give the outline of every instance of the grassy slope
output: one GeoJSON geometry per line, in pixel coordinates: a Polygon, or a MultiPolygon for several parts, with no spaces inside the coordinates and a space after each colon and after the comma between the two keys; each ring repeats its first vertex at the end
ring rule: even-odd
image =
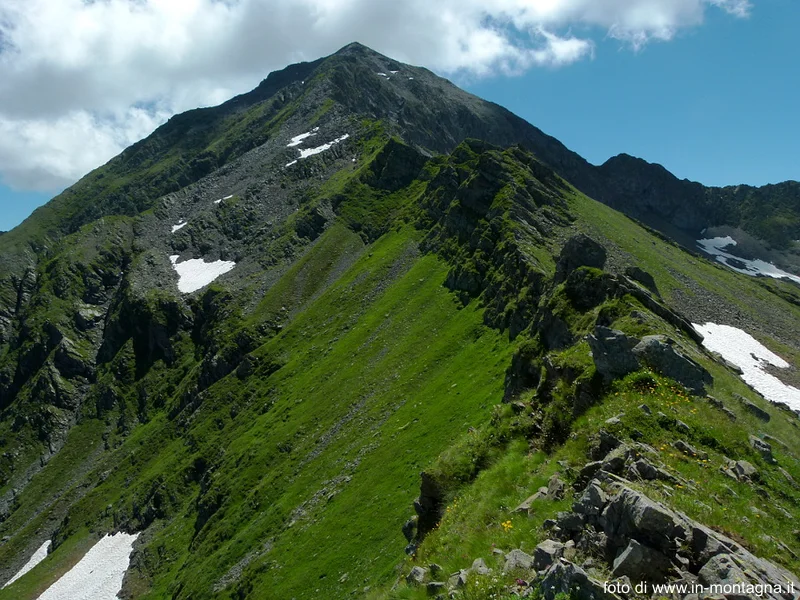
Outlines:
{"type": "MultiPolygon", "coordinates": [[[[129,589],[146,597],[207,597],[217,585],[220,597],[248,594],[281,597],[339,597],[394,580],[405,542],[399,530],[418,491],[419,472],[461,445],[469,429],[486,423],[503,394],[503,377],[513,349],[504,334],[484,328],[477,302],[462,308],[442,286],[448,267],[434,257],[417,255],[414,232],[404,229],[387,234],[364,251],[355,233],[336,225],[269,291],[251,319],[268,320],[285,304],[307,306],[282,332],[253,353],[256,371],[242,382],[233,373],[204,392],[198,410],[170,422],[162,413],[134,430],[119,448],[101,460],[90,480],[103,480],[73,509],[63,544],[39,567],[0,595],[0,599],[32,597],[81,556],[93,536],[122,522],[131,524],[156,497],[161,516],[147,533],[129,589]],[[347,265],[358,255],[355,264],[339,277],[338,265],[347,265]]],[[[575,425],[580,434],[549,458],[520,440],[510,443],[455,504],[461,521],[445,521],[419,554],[454,567],[491,549],[490,544],[532,546],[541,534],[536,523],[509,516],[509,509],[536,489],[555,468],[555,457],[565,457],[579,467],[586,437],[607,416],[640,401],[638,395],[627,395],[596,408],[575,425]],[[499,524],[510,518],[514,526],[505,534],[499,524]]],[[[800,315],[754,282],[696,258],[633,225],[629,219],[581,196],[573,197],[570,206],[580,217],[579,226],[611,239],[638,264],[652,272],[666,298],[687,287],[675,272],[700,281],[756,319],[782,309],[790,320],[800,315]],[[752,304],[740,300],[744,294],[752,295],[752,304]]],[[[745,429],[730,427],[704,404],[698,418],[680,403],[681,418],[721,439],[730,436],[731,457],[749,456],[741,443],[745,429]]],[[[39,477],[46,482],[59,466],[71,474],[84,466],[78,450],[96,439],[78,429],[62,452],[64,464],[53,461],[39,477]]],[[[716,394],[736,410],[731,393],[748,391],[736,378],[715,367],[716,394]]],[[[800,454],[786,420],[776,417],[763,431],[787,441],[794,456],[800,454]]],[[[668,441],[667,435],[632,415],[625,427],[639,427],[654,445],[668,441]]],[[[766,530],[743,525],[732,528],[768,557],[774,549],[753,538],[766,530]]],[[[190,376],[198,360],[186,353],[172,371],[190,376]]],[[[182,383],[171,391],[171,407],[185,390],[182,383]]],[[[20,551],[17,537],[0,552],[20,551]]],[[[676,457],[675,468],[697,476],[676,457]]],[[[741,423],[760,428],[739,410],[741,423]]],[[[781,462],[797,478],[796,463],[781,462]]],[[[691,515],[691,495],[680,505],[691,515]]],[[[788,493],[772,472],[774,488],[788,493]]],[[[542,518],[558,507],[543,507],[542,518]]]]}
{"type": "MultiPolygon", "coordinates": [[[[272,550],[250,560],[243,577],[257,590],[273,590],[277,597],[315,597],[317,588],[341,595],[388,579],[404,553],[401,526],[419,489],[418,472],[468,428],[481,422],[502,395],[502,380],[511,349],[500,334],[482,326],[480,311],[473,306],[462,310],[442,284],[447,268],[434,257],[417,257],[412,234],[405,230],[382,239],[281,334],[254,353],[259,359],[278,359],[284,365],[272,375],[252,375],[244,385],[233,374],[211,388],[183,437],[161,417],[139,427],[114,454],[115,471],[72,512],[81,516],[101,514],[106,505],[126,506],[132,494],[125,482],[137,476],[137,491],[153,480],[171,491],[198,488],[184,476],[200,456],[215,466],[207,495],[219,492],[225,499],[203,529],[196,533],[191,502],[175,507],[174,520],[153,535],[143,562],[156,567],[148,598],[174,594],[180,597],[204,597],[230,568],[273,537],[272,550]]],[[[53,563],[72,562],[88,531],[78,519],[70,524],[73,536],[39,567],[0,596],[22,598],[51,578],[53,563]]],[[[330,257],[321,253],[307,260],[326,262],[330,257]]],[[[147,592],[148,581],[136,581],[138,591],[147,592]]],[[[276,286],[276,293],[294,285],[276,286]]]]}
{"type": "MultiPolygon", "coordinates": [[[[732,306],[747,319],[763,328],[759,331],[748,331],[766,345],[783,354],[788,361],[797,363],[798,341],[800,334],[800,306],[781,301],[756,279],[740,275],[725,267],[699,256],[692,255],[676,244],[667,242],[635,225],[630,219],[606,206],[576,193],[570,200],[570,206],[581,218],[579,225],[592,235],[605,239],[610,246],[618,248],[630,264],[638,265],[653,275],[664,299],[672,306],[691,304],[695,300],[700,304],[713,305],[714,296],[732,306]],[[699,292],[704,296],[697,298],[699,292]]],[[[768,283],[772,286],[790,289],[792,284],[777,281],[768,283]]]]}
{"type": "MultiPolygon", "coordinates": [[[[777,545],[775,539],[797,548],[791,533],[800,514],[800,491],[777,468],[784,468],[796,482],[800,472],[800,442],[797,437],[798,419],[772,407],[749,389],[735,374],[714,362],[697,349],[692,354],[708,368],[716,380],[709,392],[737,414],[735,423],[705,400],[687,395],[665,378],[653,375],[654,387],[637,385],[638,374],[613,385],[599,403],[573,423],[569,441],[549,453],[543,451],[541,441],[517,435],[497,455],[490,467],[481,472],[472,484],[451,491],[445,515],[438,529],[428,536],[413,559],[408,559],[400,573],[405,574],[414,565],[441,564],[446,575],[469,567],[476,557],[483,557],[491,567],[502,570],[502,560],[492,550],[518,548],[531,552],[537,543],[547,538],[542,522],[571,507],[571,495],[560,501],[537,500],[530,516],[513,513],[513,508],[540,488],[557,471],[570,482],[588,460],[589,439],[604,427],[607,418],[622,415],[622,424],[612,432],[629,442],[631,433],[643,434],[639,440],[654,447],[669,471],[690,481],[688,486],[673,487],[654,482],[635,484],[652,497],[743,542],[751,551],[799,573],[800,561],[777,545]],[[719,471],[726,458],[751,461],[761,472],[762,486],[771,499],[765,501],[754,486],[733,481],[719,471]],[[779,465],[769,465],[749,445],[748,435],[769,435],[781,441],[771,443],[779,465]],[[740,405],[733,394],[747,395],[773,416],[768,424],[757,419],[740,405]],[[709,453],[708,463],[687,457],[669,445],[680,438],[709,453]],[[659,410],[690,425],[691,435],[683,435],[655,418],[659,410]],[[649,417],[636,407],[645,402],[654,413],[649,417]]],[[[577,226],[594,236],[611,242],[622,256],[652,273],[665,299],[672,300],[679,294],[694,293],[685,280],[701,281],[706,293],[733,305],[764,330],[752,333],[797,366],[797,338],[792,345],[782,343],[781,331],[771,319],[800,322],[800,310],[767,291],[759,282],[697,257],[635,225],[629,218],[578,193],[570,199],[570,207],[580,216],[577,226]]],[[[514,577],[473,578],[464,598],[500,598],[514,577]]],[[[396,589],[385,588],[371,593],[371,598],[426,598],[425,590],[407,587],[402,581],[396,589]]],[[[551,358],[576,362],[576,354],[589,352],[583,343],[551,358]]],[[[625,316],[612,326],[637,335],[641,327],[625,316]]],[[[662,331],[688,344],[688,339],[661,323],[662,331]]],[[[450,458],[444,455],[439,458],[440,469],[452,468],[450,458]]],[[[520,419],[507,410],[503,419],[512,425],[520,419]]],[[[458,444],[469,443],[469,435],[458,444]]]]}

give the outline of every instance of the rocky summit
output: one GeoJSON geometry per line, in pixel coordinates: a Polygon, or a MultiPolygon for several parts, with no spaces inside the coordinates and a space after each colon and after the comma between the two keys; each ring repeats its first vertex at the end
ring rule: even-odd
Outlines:
{"type": "Polygon", "coordinates": [[[218,106],[182,113],[90,174],[0,238],[0,585],[0,599],[63,598],[75,593],[154,599],[451,598],[797,598],[800,567],[800,289],[795,280],[800,232],[800,185],[712,188],[677,179],[660,167],[624,154],[596,167],[504,108],[472,96],[432,73],[351,44],[331,56],[271,73],[256,89],[218,106]],[[743,240],[739,258],[716,261],[695,242],[716,232],[743,240]],[[788,275],[763,278],[734,266],[761,258],[788,275]]]}

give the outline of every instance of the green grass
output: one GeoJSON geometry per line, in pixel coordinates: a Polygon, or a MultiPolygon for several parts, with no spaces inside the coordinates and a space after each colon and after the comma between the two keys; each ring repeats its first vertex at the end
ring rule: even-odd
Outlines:
{"type": "MultiPolygon", "coordinates": [[[[169,519],[157,521],[143,562],[153,568],[145,597],[206,597],[228,570],[255,550],[240,579],[218,594],[224,598],[241,586],[272,590],[280,597],[317,597],[317,592],[339,595],[364,587],[365,577],[373,585],[388,581],[404,552],[400,527],[408,517],[419,486],[419,471],[470,428],[484,420],[502,395],[503,375],[512,349],[499,333],[484,327],[477,307],[462,308],[442,285],[448,268],[433,256],[418,257],[410,230],[387,235],[317,299],[309,298],[302,278],[323,273],[332,250],[345,251],[353,234],[332,229],[327,240],[317,245],[275,291],[277,299],[290,290],[312,301],[284,331],[253,353],[257,361],[280,353],[285,361],[277,372],[250,377],[243,385],[233,374],[211,387],[191,420],[191,429],[179,435],[182,419],[170,424],[162,416],[138,427],[97,469],[112,469],[106,480],[73,508],[66,539],[71,543],[88,535],[86,526],[111,527],[113,518],[96,519],[110,503],[117,519],[134,519],[134,505],[146,505],[148,492],[161,488],[169,519]],[[186,478],[200,458],[214,469],[204,498],[219,497],[215,512],[198,532],[193,514],[200,486],[186,478]],[[271,550],[258,553],[270,539],[271,550]]],[[[49,558],[37,572],[47,580],[49,558]]]]}

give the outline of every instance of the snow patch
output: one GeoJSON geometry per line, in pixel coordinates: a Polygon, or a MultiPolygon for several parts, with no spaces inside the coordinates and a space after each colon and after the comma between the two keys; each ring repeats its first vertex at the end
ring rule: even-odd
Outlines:
{"type": "Polygon", "coordinates": [[[379,76],[381,76],[388,79],[390,77],[385,73],[381,72],[377,72],[379,73],[375,73],[379,76]]]}
{"type": "Polygon", "coordinates": [[[305,139],[316,135],[320,127],[314,127],[311,131],[304,133],[300,134],[296,136],[291,139],[290,143],[287,144],[287,147],[295,147],[301,145],[305,139]]]}
{"type": "Polygon", "coordinates": [[[182,219],[181,219],[178,224],[172,226],[171,231],[173,233],[174,233],[186,226],[188,222],[182,219]]]}
{"type": "Polygon", "coordinates": [[[179,255],[170,255],[170,260],[179,277],[178,286],[179,291],[183,293],[190,293],[200,289],[211,283],[220,276],[230,271],[236,266],[236,262],[219,260],[212,262],[206,262],[202,259],[191,259],[178,263],[179,255]]]}
{"type": "Polygon", "coordinates": [[[293,160],[291,161],[285,165],[285,167],[289,167],[297,163],[299,161],[295,160],[293,160]]]}
{"type": "Polygon", "coordinates": [[[730,326],[708,322],[703,325],[693,324],[694,328],[704,336],[703,344],[708,350],[718,352],[723,358],[739,367],[742,371],[742,379],[763,396],[773,402],[783,402],[795,410],[800,410],[800,389],[785,384],[776,377],[766,372],[765,368],[769,365],[779,368],[789,368],[789,363],[769,350],[743,330],[730,326]]]}
{"type": "Polygon", "coordinates": [[[333,146],[349,138],[349,133],[344,135],[318,147],[300,150],[300,159],[303,159],[313,155],[319,154],[329,149],[333,146]]]}
{"type": "Polygon", "coordinates": [[[737,272],[752,276],[762,275],[778,279],[786,278],[800,284],[800,277],[784,271],[778,268],[773,264],[759,259],[749,260],[735,256],[724,251],[725,247],[738,245],[736,241],[730,236],[696,240],[697,244],[707,253],[714,256],[717,261],[737,272]]]}
{"type": "Polygon", "coordinates": [[[227,200],[233,198],[233,194],[229,195],[214,201],[213,203],[215,204],[219,204],[225,200],[227,200]]]}
{"type": "Polygon", "coordinates": [[[120,532],[114,535],[107,535],[91,548],[75,566],[52,585],[40,596],[37,600],[115,600],[122,587],[124,575],[128,567],[134,542],[139,534],[131,535],[120,532]]]}
{"type": "Polygon", "coordinates": [[[51,544],[51,540],[47,540],[37,549],[25,565],[9,580],[2,586],[4,588],[11,584],[33,569],[36,566],[47,557],[48,551],[51,544]]]}
{"type": "Polygon", "coordinates": [[[395,74],[399,73],[399,71],[398,70],[394,70],[389,72],[394,75],[395,74]]]}

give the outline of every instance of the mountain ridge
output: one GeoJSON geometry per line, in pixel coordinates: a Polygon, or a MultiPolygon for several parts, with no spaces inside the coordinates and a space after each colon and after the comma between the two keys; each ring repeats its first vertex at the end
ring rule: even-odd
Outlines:
{"type": "MultiPolygon", "coordinates": [[[[772,370],[784,379],[800,365],[800,294],[791,282],[748,277],[692,254],[670,239],[584,194],[565,172],[583,172],[585,161],[531,126],[514,135],[520,119],[454,88],[429,72],[351,45],[333,58],[291,68],[248,100],[233,100],[221,124],[211,125],[192,112],[169,125],[190,153],[162,166],[156,137],[136,148],[136,167],[123,182],[103,182],[106,192],[140,179],[149,183],[119,209],[142,205],[131,214],[105,215],[110,196],[81,215],[91,220],[60,236],[23,239],[27,262],[20,274],[4,254],[0,311],[0,575],[6,582],[47,539],[53,543],[46,560],[0,593],[0,598],[35,598],[80,559],[99,536],[118,530],[137,535],[121,593],[140,598],[425,597],[437,574],[466,571],[474,559],[485,557],[493,575],[464,574],[472,598],[508,597],[523,580],[529,593],[542,589],[536,572],[507,570],[494,549],[528,553],[541,542],[575,545],[569,568],[595,568],[582,581],[611,576],[621,541],[615,533],[568,511],[588,482],[615,501],[643,496],[685,513],[682,527],[716,527],[727,558],[796,571],[799,567],[790,525],[800,515],[798,417],[790,408],[773,404],[741,379],[742,369],[708,350],[693,323],[720,322],[749,332],[790,366],[772,370]],[[558,472],[562,491],[531,500],[532,511],[513,510],[558,472]],[[154,171],[187,180],[152,198],[154,171]],[[434,562],[415,588],[411,570],[434,562]],[[684,444],[707,455],[708,464],[686,456],[684,444]],[[587,476],[583,469],[602,459],[611,465],[587,476]],[[455,138],[467,133],[512,142],[455,138]],[[192,162],[205,154],[211,170],[192,162]],[[560,532],[543,527],[552,518],[560,532]]],[[[696,577],[709,562],[706,542],[684,555],[644,528],[633,532],[640,544],[663,555],[673,577],[696,577]]]]}

